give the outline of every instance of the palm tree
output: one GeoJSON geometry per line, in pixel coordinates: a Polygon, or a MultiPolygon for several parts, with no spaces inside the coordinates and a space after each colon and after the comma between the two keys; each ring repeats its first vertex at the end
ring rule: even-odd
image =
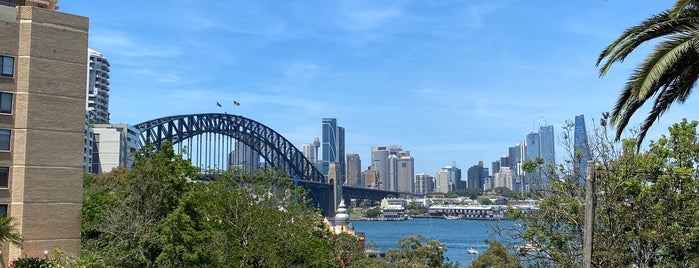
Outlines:
{"type": "Polygon", "coordinates": [[[0,245],[4,244],[9,242],[17,246],[21,246],[23,239],[21,234],[17,230],[17,226],[11,217],[7,216],[0,216],[0,245]]]}
{"type": "Polygon", "coordinates": [[[629,78],[618,99],[611,115],[611,121],[616,127],[616,140],[620,139],[622,133],[634,113],[649,100],[654,99],[652,108],[642,125],[637,136],[639,146],[654,122],[676,102],[683,103],[690,94],[699,76],[699,0],[677,0],[671,9],[655,15],[637,25],[626,30],[620,37],[601,52],[596,64],[598,67],[604,61],[600,68],[600,76],[604,76],[614,63],[621,62],[640,45],[648,41],[659,40],[654,48],[641,64],[636,68],[629,78]]]}

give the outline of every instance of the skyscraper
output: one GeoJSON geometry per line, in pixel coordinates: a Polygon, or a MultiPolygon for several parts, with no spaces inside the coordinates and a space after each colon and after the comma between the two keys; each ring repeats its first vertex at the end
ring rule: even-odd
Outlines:
{"type": "Polygon", "coordinates": [[[553,126],[539,126],[539,132],[527,134],[525,149],[526,151],[525,160],[535,160],[540,157],[543,161],[542,170],[533,171],[526,174],[522,177],[523,181],[524,190],[531,189],[543,189],[548,187],[548,179],[546,176],[545,172],[555,164],[555,148],[553,126]]]}
{"type": "Polygon", "coordinates": [[[255,151],[248,145],[240,141],[236,141],[234,146],[234,150],[231,155],[229,165],[239,168],[245,171],[252,171],[257,169],[261,166],[259,153],[255,151]]]}
{"type": "Polygon", "coordinates": [[[414,180],[414,161],[413,157],[408,155],[409,156],[402,156],[397,159],[397,175],[396,173],[397,180],[397,184],[396,191],[407,193],[412,193],[415,191],[414,180]]]}
{"type": "Polygon", "coordinates": [[[365,179],[364,187],[372,189],[379,189],[379,187],[377,183],[378,176],[377,171],[372,169],[367,169],[369,170],[364,171],[364,181],[365,179]]]}
{"type": "Polygon", "coordinates": [[[584,187],[585,183],[585,177],[587,173],[587,163],[591,156],[590,155],[589,145],[586,130],[584,115],[580,115],[575,117],[574,133],[574,147],[575,153],[574,166],[576,174],[578,178],[580,187],[584,187]]]}
{"type": "Polygon", "coordinates": [[[343,186],[346,182],[346,169],[345,146],[345,128],[338,126],[338,130],[337,135],[338,138],[336,152],[337,150],[336,160],[340,166],[340,181],[343,186]]]}
{"type": "Polygon", "coordinates": [[[418,194],[425,194],[430,193],[434,191],[434,177],[428,175],[428,174],[425,173],[415,174],[415,193],[418,194]]]}
{"type": "Polygon", "coordinates": [[[440,169],[440,170],[436,172],[435,179],[435,181],[434,192],[445,193],[447,193],[453,190],[453,186],[449,181],[449,171],[445,169],[440,169]]]}
{"type": "Polygon", "coordinates": [[[88,49],[89,64],[87,67],[88,71],[87,84],[87,99],[86,108],[88,115],[88,119],[90,123],[97,123],[104,124],[109,123],[109,84],[110,86],[109,79],[110,65],[108,60],[100,53],[92,49],[88,49]]]}
{"type": "Polygon", "coordinates": [[[56,11],[56,0],[13,1],[21,4],[16,6],[5,0],[0,7],[0,83],[2,87],[0,97],[0,214],[12,217],[24,239],[21,247],[9,246],[3,248],[0,258],[3,265],[21,256],[31,256],[44,258],[44,249],[60,248],[69,255],[78,256],[80,251],[80,237],[85,136],[85,110],[87,71],[88,18],[56,11]]]}
{"type": "Polygon", "coordinates": [[[399,152],[403,151],[401,147],[397,145],[389,145],[387,146],[373,146],[371,153],[371,165],[372,169],[377,171],[377,184],[379,185],[379,189],[386,190],[390,190],[392,186],[393,177],[390,176],[395,173],[389,174],[389,155],[398,155],[399,152]]]}
{"type": "Polygon", "coordinates": [[[513,173],[514,181],[514,186],[515,190],[514,191],[519,193],[523,193],[523,188],[521,174],[521,166],[524,158],[523,155],[523,151],[524,143],[522,142],[514,146],[509,148],[508,158],[509,162],[509,166],[513,173]]]}
{"type": "Polygon", "coordinates": [[[467,172],[467,177],[468,187],[471,188],[478,188],[482,190],[483,189],[483,185],[487,176],[488,169],[483,167],[483,162],[479,161],[477,165],[474,165],[469,168],[467,172]]]}
{"type": "Polygon", "coordinates": [[[329,164],[333,162],[337,162],[337,156],[338,152],[337,149],[338,143],[337,120],[334,118],[323,118],[322,121],[322,159],[319,161],[320,171],[323,175],[328,176],[329,164]]]}
{"type": "Polygon", "coordinates": [[[362,179],[361,164],[361,160],[359,154],[346,154],[346,185],[353,186],[360,186],[362,179]]]}
{"type": "Polygon", "coordinates": [[[316,157],[315,150],[315,146],[311,143],[306,143],[302,145],[302,152],[305,158],[306,157],[312,164],[317,165],[317,161],[315,157],[316,157]]]}

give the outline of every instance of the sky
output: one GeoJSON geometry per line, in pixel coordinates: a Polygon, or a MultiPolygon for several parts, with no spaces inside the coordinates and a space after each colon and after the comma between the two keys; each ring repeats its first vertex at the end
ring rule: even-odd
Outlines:
{"type": "MultiPolygon", "coordinates": [[[[90,18],[89,47],[104,54],[111,64],[110,104],[111,122],[134,124],[166,116],[215,112],[237,114],[257,121],[277,131],[299,148],[321,134],[321,118],[337,118],[338,124],[346,129],[346,153],[359,153],[364,169],[370,164],[370,146],[400,145],[415,158],[415,173],[434,174],[440,168],[454,163],[464,171],[481,160],[487,168],[541,124],[553,125],[556,136],[562,134],[562,125],[583,113],[589,123],[598,122],[602,113],[611,110],[627,77],[651,48],[652,44],[642,46],[622,64],[616,65],[601,79],[594,64],[600,52],[626,29],[671,6],[674,1],[642,0],[554,0],[334,1],[209,1],[187,0],[159,1],[59,1],[60,11],[90,18]]],[[[649,132],[646,140],[655,140],[667,131],[667,126],[684,118],[699,119],[697,107],[699,96],[693,96],[686,104],[673,106],[649,132]]],[[[648,109],[639,111],[629,125],[638,127],[648,109]]],[[[560,159],[565,152],[558,146],[556,153],[560,159]]]]}

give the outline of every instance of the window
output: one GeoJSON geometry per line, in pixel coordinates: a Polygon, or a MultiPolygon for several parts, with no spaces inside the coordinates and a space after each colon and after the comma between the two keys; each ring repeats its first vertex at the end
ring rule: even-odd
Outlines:
{"type": "Polygon", "coordinates": [[[0,167],[0,188],[8,188],[9,184],[9,167],[0,167]]]}
{"type": "Polygon", "coordinates": [[[0,76],[8,77],[12,77],[13,76],[14,66],[14,58],[12,57],[4,56],[0,56],[0,76]]]}
{"type": "Polygon", "coordinates": [[[13,94],[11,93],[4,92],[0,92],[0,113],[8,113],[8,114],[12,112],[12,102],[13,94]]]}
{"type": "Polygon", "coordinates": [[[8,214],[7,215],[8,209],[8,204],[0,204],[0,216],[7,216],[8,214]]]}
{"type": "Polygon", "coordinates": [[[0,151],[9,151],[10,149],[10,143],[11,131],[6,129],[0,129],[0,151]]]}

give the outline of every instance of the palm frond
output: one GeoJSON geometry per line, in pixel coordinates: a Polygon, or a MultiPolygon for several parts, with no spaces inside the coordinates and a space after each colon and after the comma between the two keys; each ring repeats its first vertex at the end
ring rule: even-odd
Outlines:
{"type": "Polygon", "coordinates": [[[629,28],[616,40],[601,52],[596,62],[597,67],[604,61],[600,69],[600,76],[604,76],[615,62],[622,62],[634,50],[643,43],[660,37],[686,32],[687,30],[685,26],[699,24],[699,10],[693,9],[682,13],[678,18],[671,18],[667,11],[653,16],[647,20],[643,21],[640,25],[629,28]]]}
{"type": "Polygon", "coordinates": [[[616,139],[619,140],[623,131],[633,114],[647,101],[656,96],[654,105],[651,112],[642,125],[638,137],[639,145],[651,125],[675,102],[684,102],[691,91],[699,76],[699,44],[699,34],[686,35],[680,36],[675,36],[657,45],[653,52],[648,57],[644,63],[635,70],[618,99],[611,116],[611,121],[616,127],[616,139]]]}

